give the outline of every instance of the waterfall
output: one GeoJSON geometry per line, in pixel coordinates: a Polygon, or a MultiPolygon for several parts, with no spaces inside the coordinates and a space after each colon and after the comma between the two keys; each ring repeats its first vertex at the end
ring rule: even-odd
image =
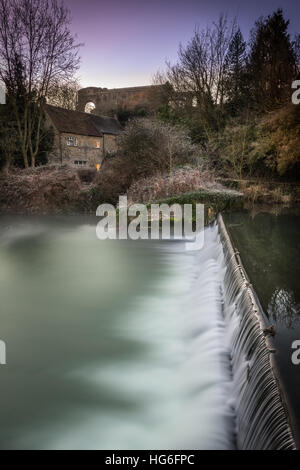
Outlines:
{"type": "Polygon", "coordinates": [[[223,246],[225,274],[223,279],[224,317],[228,333],[228,342],[230,347],[233,381],[233,389],[236,417],[236,444],[238,449],[260,450],[264,449],[277,450],[285,449],[290,450],[296,448],[289,421],[286,406],[279,385],[272,356],[273,351],[271,339],[265,336],[263,318],[261,307],[244,270],[238,252],[235,252],[221,215],[218,219],[220,238],[223,246]]]}

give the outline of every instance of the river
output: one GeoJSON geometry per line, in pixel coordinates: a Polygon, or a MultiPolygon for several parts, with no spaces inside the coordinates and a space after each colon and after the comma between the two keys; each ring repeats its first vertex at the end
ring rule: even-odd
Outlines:
{"type": "Polygon", "coordinates": [[[8,449],[229,449],[234,447],[234,419],[229,361],[222,311],[220,259],[222,255],[216,226],[205,229],[205,248],[197,252],[186,250],[185,242],[163,241],[98,241],[95,232],[95,219],[87,217],[2,217],[0,222],[0,338],[6,343],[7,364],[0,366],[0,448],[8,449]]]}

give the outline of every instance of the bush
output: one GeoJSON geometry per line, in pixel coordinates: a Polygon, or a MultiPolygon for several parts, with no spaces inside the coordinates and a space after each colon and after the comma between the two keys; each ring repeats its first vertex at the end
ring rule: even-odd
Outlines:
{"type": "Polygon", "coordinates": [[[211,136],[202,153],[220,173],[229,177],[240,178],[252,176],[285,176],[298,177],[300,168],[300,114],[296,106],[291,105],[259,118],[252,116],[248,117],[231,119],[225,128],[223,132],[211,136]]]}
{"type": "Polygon", "coordinates": [[[297,105],[290,105],[283,108],[278,112],[272,113],[266,122],[265,126],[268,138],[269,146],[273,151],[269,153],[266,163],[270,168],[278,173],[278,175],[282,176],[286,174],[293,176],[299,176],[300,164],[300,113],[297,105]]]}
{"type": "Polygon", "coordinates": [[[257,148],[256,143],[259,138],[259,134],[255,122],[250,124],[248,122],[244,124],[236,124],[227,126],[224,131],[220,143],[221,159],[225,169],[236,177],[240,178],[253,175],[258,169],[260,160],[265,158],[265,150],[259,149],[257,148]]]}
{"type": "Polygon", "coordinates": [[[148,177],[156,176],[168,173],[168,178],[172,180],[173,170],[174,166],[188,162],[196,162],[198,158],[196,153],[197,149],[191,142],[185,131],[176,126],[173,126],[148,119],[137,119],[129,122],[124,132],[118,139],[118,149],[117,156],[112,156],[106,157],[101,168],[101,172],[95,177],[95,187],[92,191],[91,198],[98,203],[105,202],[116,204],[119,194],[124,194],[135,181],[148,177]]]}
{"type": "Polygon", "coordinates": [[[134,182],[129,189],[127,194],[129,202],[134,202],[147,203],[153,201],[161,200],[171,196],[182,194],[207,188],[212,186],[214,182],[211,172],[204,167],[200,169],[186,168],[178,169],[174,172],[174,176],[170,182],[168,175],[158,175],[140,179],[134,182]]]}
{"type": "Polygon", "coordinates": [[[15,169],[6,174],[0,174],[0,212],[43,213],[51,212],[58,213],[71,210],[76,206],[81,187],[79,179],[75,170],[58,167],[44,166],[43,167],[31,168],[24,170],[19,170],[15,169]]]}
{"type": "Polygon", "coordinates": [[[91,183],[94,181],[96,174],[96,169],[87,168],[85,169],[79,169],[78,168],[77,173],[81,182],[86,183],[91,183]]]}
{"type": "Polygon", "coordinates": [[[118,196],[125,193],[135,178],[134,168],[127,165],[123,158],[119,157],[112,157],[108,159],[105,159],[101,167],[101,171],[96,176],[94,182],[95,186],[92,192],[92,197],[95,202],[96,206],[103,202],[114,204],[118,201],[118,196]]]}
{"type": "Polygon", "coordinates": [[[174,126],[157,121],[148,119],[132,120],[127,126],[124,133],[119,137],[118,144],[119,156],[122,158],[132,173],[137,177],[147,176],[168,171],[172,175],[173,169],[176,165],[194,162],[197,160],[197,147],[191,143],[191,140],[186,131],[178,126],[174,126]]]}

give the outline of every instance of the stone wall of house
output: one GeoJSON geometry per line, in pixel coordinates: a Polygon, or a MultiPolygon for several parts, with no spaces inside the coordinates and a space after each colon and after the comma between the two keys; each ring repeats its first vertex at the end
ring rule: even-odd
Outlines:
{"type": "Polygon", "coordinates": [[[77,167],[83,165],[81,162],[86,162],[83,166],[90,167],[95,167],[97,163],[101,163],[103,159],[103,138],[97,137],[83,136],[79,135],[62,133],[60,136],[59,133],[55,133],[54,147],[52,152],[49,156],[49,162],[57,164],[67,164],[73,167],[77,167]],[[77,146],[67,146],[67,137],[77,137],[77,146]]]}
{"type": "Polygon", "coordinates": [[[139,87],[125,88],[113,89],[90,87],[81,89],[78,93],[78,111],[84,112],[87,104],[92,102],[95,106],[95,114],[106,114],[110,112],[121,108],[131,110],[133,110],[138,107],[149,109],[151,108],[151,97],[154,87],[155,86],[143,86],[139,87]]]}
{"type": "Polygon", "coordinates": [[[72,166],[80,166],[79,162],[86,162],[86,166],[91,167],[95,167],[97,163],[101,163],[103,159],[103,138],[77,135],[70,134],[66,134],[62,133],[61,136],[63,162],[71,165],[72,166]],[[67,137],[77,137],[77,146],[67,146],[67,137]]]}
{"type": "Polygon", "coordinates": [[[104,152],[107,153],[115,153],[117,150],[117,143],[116,136],[114,135],[105,134],[104,137],[104,152]]]}

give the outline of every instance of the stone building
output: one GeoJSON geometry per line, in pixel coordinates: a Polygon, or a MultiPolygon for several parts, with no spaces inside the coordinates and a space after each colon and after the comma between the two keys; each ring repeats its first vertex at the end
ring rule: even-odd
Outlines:
{"type": "Polygon", "coordinates": [[[55,134],[54,150],[49,160],[54,163],[68,164],[75,167],[94,167],[99,168],[106,153],[112,153],[116,151],[116,138],[123,130],[119,122],[114,118],[74,111],[48,105],[46,105],[45,109],[48,122],[54,128],[55,134]]]}
{"type": "Polygon", "coordinates": [[[93,87],[83,88],[78,91],[78,104],[77,109],[82,112],[86,111],[91,104],[96,114],[109,113],[120,109],[124,109],[133,111],[137,108],[141,108],[151,110],[153,99],[153,91],[155,91],[158,86],[144,86],[110,89],[93,87]]]}

